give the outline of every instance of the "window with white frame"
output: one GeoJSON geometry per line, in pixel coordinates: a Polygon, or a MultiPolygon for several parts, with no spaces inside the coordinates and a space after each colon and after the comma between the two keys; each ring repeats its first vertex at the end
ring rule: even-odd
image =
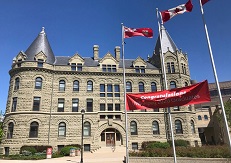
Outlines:
{"type": "Polygon", "coordinates": [[[65,91],[65,81],[64,80],[60,80],[59,83],[59,91],[65,91]]]}
{"type": "Polygon", "coordinates": [[[79,99],[77,98],[73,98],[72,101],[72,112],[78,112],[79,104],[79,99]]]}
{"type": "Polygon", "coordinates": [[[145,73],[145,67],[143,66],[135,66],[135,72],[138,73],[145,73]]]}
{"type": "Polygon", "coordinates": [[[78,92],[79,90],[79,81],[77,80],[76,79],[73,83],[73,90],[74,92],[78,92]]]}
{"type": "Polygon", "coordinates": [[[116,72],[117,71],[116,66],[117,65],[106,64],[102,64],[102,71],[105,72],[116,72]]]}
{"type": "Polygon", "coordinates": [[[58,132],[58,136],[61,137],[65,137],[66,135],[66,123],[62,122],[59,123],[58,132]]]}
{"type": "Polygon", "coordinates": [[[156,135],[160,134],[159,129],[159,123],[157,121],[153,121],[152,126],[153,130],[153,134],[156,135]]]}
{"type": "Polygon", "coordinates": [[[35,89],[42,89],[42,78],[41,77],[37,77],[35,80],[35,89]]]}
{"type": "Polygon", "coordinates": [[[84,125],[84,134],[82,135],[86,136],[90,136],[91,134],[91,124],[89,122],[85,122],[84,125]]]}

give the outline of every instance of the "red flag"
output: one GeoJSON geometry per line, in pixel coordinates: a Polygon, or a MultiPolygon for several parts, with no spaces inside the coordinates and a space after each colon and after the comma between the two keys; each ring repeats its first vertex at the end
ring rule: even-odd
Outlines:
{"type": "Polygon", "coordinates": [[[209,1],[211,0],[201,0],[201,4],[203,5],[209,1]]]}
{"type": "Polygon", "coordinates": [[[197,104],[211,101],[210,96],[207,79],[205,81],[185,87],[162,91],[157,92],[141,93],[135,94],[129,93],[131,94],[126,94],[127,105],[126,108],[128,110],[149,109],[158,108],[163,108],[177,106],[189,105],[193,104],[197,104]]]}
{"type": "Polygon", "coordinates": [[[124,38],[128,38],[136,36],[142,36],[150,38],[154,37],[153,36],[153,30],[150,28],[129,28],[124,26],[124,38]]]}
{"type": "Polygon", "coordinates": [[[169,20],[173,17],[178,14],[183,14],[185,12],[191,12],[193,8],[193,4],[192,4],[191,0],[190,0],[185,4],[183,4],[171,9],[163,11],[161,13],[163,23],[167,22],[169,20]]]}

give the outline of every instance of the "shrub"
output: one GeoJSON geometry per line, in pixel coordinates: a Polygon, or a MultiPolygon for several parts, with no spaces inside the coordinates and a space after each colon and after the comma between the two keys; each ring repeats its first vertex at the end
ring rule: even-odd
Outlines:
{"type": "MultiPolygon", "coordinates": [[[[190,145],[189,141],[184,140],[180,139],[176,139],[178,140],[174,140],[176,148],[177,147],[188,147],[190,145]]],[[[168,141],[168,142],[172,148],[172,141],[168,141]]]]}
{"type": "Polygon", "coordinates": [[[34,154],[38,151],[32,146],[22,146],[20,150],[20,152],[21,154],[30,155],[29,152],[33,155],[34,154]]]}
{"type": "MultiPolygon", "coordinates": [[[[204,158],[229,158],[231,157],[229,147],[227,146],[211,146],[193,147],[186,147],[182,146],[180,147],[176,147],[176,153],[177,157],[185,157],[204,158]]],[[[173,157],[173,152],[172,148],[165,148],[167,149],[161,148],[146,148],[148,149],[137,152],[134,152],[130,153],[131,156],[136,157],[173,157]]]]}
{"type": "Polygon", "coordinates": [[[77,147],[73,146],[66,146],[62,148],[60,152],[61,155],[65,156],[69,156],[70,152],[71,147],[72,148],[77,149],[77,147]]]}
{"type": "Polygon", "coordinates": [[[170,147],[170,145],[166,142],[153,142],[149,144],[148,143],[147,148],[161,148],[166,149],[170,147]]]}

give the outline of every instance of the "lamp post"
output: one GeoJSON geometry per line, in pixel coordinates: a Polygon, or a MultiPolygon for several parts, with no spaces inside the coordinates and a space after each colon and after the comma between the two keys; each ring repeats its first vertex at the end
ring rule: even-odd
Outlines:
{"type": "Polygon", "coordinates": [[[81,142],[81,158],[80,163],[83,163],[83,139],[84,125],[83,123],[85,111],[84,109],[81,110],[82,120],[82,129],[81,142]]]}

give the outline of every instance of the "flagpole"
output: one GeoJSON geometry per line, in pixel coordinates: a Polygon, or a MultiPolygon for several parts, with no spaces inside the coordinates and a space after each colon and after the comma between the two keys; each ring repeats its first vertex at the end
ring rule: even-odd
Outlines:
{"type": "Polygon", "coordinates": [[[125,67],[124,58],[125,60],[124,53],[124,27],[123,23],[121,23],[122,29],[122,56],[123,72],[123,77],[124,93],[124,103],[125,119],[125,125],[126,141],[126,163],[129,163],[129,157],[128,142],[128,120],[127,116],[126,101],[126,84],[125,71],[125,67]]]}
{"type": "MultiPolygon", "coordinates": [[[[166,91],[168,88],[168,87],[166,75],[165,60],[163,55],[162,44],[162,31],[163,23],[162,18],[160,13],[161,21],[161,25],[160,27],[158,12],[159,14],[158,9],[157,7],[156,11],[157,9],[157,17],[159,30],[160,44],[161,50],[162,66],[163,71],[164,75],[165,89],[166,91]]],[[[176,154],[175,146],[174,137],[172,122],[171,111],[169,106],[168,109],[169,120],[171,133],[172,145],[174,157],[174,163],[177,163],[176,154]]]]}
{"type": "Polygon", "coordinates": [[[217,88],[219,96],[219,98],[222,110],[223,116],[225,122],[226,132],[227,130],[227,135],[229,143],[230,151],[231,153],[231,143],[229,129],[228,125],[225,111],[222,97],[221,93],[218,79],[216,70],[214,61],[213,56],[212,49],[210,43],[210,41],[208,33],[207,26],[205,21],[203,8],[202,5],[201,0],[199,0],[200,4],[201,12],[204,25],[205,32],[207,40],[208,48],[210,55],[210,57],[211,61],[214,74],[214,76],[216,83],[217,88]]]}

